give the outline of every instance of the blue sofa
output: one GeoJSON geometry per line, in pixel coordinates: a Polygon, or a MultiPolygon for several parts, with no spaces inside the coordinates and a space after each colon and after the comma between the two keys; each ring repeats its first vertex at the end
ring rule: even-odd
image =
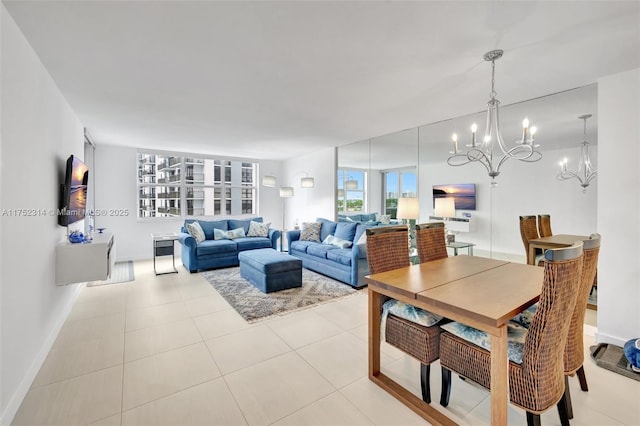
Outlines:
{"type": "Polygon", "coordinates": [[[303,267],[328,276],[357,288],[365,286],[364,276],[369,274],[366,251],[366,243],[357,244],[368,226],[362,223],[350,222],[336,222],[325,219],[316,219],[322,223],[320,234],[320,240],[325,242],[326,236],[331,235],[352,242],[352,246],[348,248],[341,248],[333,245],[310,241],[300,241],[301,230],[295,230],[287,231],[287,236],[289,248],[289,255],[302,259],[303,267]]]}
{"type": "Polygon", "coordinates": [[[197,220],[205,233],[206,240],[199,243],[187,232],[186,225],[196,220],[186,219],[177,240],[182,244],[181,251],[182,262],[186,269],[193,273],[198,271],[239,265],[238,252],[255,249],[270,248],[276,249],[278,240],[281,235],[280,231],[270,228],[268,237],[247,237],[232,239],[214,240],[214,229],[220,229],[226,231],[243,227],[246,235],[251,221],[264,222],[260,217],[241,219],[226,219],[215,221],[209,221],[197,220]]]}

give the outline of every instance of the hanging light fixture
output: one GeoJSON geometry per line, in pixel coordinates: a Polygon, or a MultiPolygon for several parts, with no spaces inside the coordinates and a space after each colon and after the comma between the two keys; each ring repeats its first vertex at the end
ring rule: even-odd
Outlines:
{"type": "Polygon", "coordinates": [[[575,177],[579,181],[584,193],[586,193],[591,181],[597,176],[597,170],[592,170],[592,167],[589,154],[589,144],[586,133],[587,131],[587,119],[593,116],[590,113],[577,117],[585,122],[583,126],[584,132],[583,141],[581,145],[581,149],[580,160],[578,168],[575,172],[568,170],[567,165],[568,161],[566,157],[560,163],[560,172],[557,176],[557,180],[567,180],[575,177]]]}
{"type": "Polygon", "coordinates": [[[453,149],[447,163],[452,166],[460,166],[474,162],[482,163],[491,178],[491,187],[497,186],[495,179],[500,173],[500,168],[505,161],[511,158],[527,162],[534,162],[542,159],[542,154],[534,148],[540,146],[534,144],[535,127],[530,127],[529,119],[525,118],[523,122],[522,139],[516,142],[516,146],[508,149],[502,139],[499,126],[499,102],[496,98],[495,83],[495,61],[503,56],[503,50],[494,50],[484,54],[484,61],[491,61],[492,71],[490,99],[487,104],[487,118],[484,138],[481,143],[477,145],[476,134],[478,127],[474,122],[471,128],[471,143],[465,146],[470,148],[464,153],[458,149],[458,138],[455,132],[452,136],[453,149]]]}
{"type": "Polygon", "coordinates": [[[358,181],[354,179],[349,175],[348,175],[344,185],[346,190],[357,190],[359,186],[359,185],[358,181]]]}

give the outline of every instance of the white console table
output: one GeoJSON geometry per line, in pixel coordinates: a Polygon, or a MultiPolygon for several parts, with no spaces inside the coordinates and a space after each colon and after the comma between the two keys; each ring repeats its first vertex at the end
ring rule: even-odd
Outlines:
{"type": "Polygon", "coordinates": [[[71,243],[65,239],[56,246],[56,284],[60,285],[109,279],[115,261],[114,242],[114,236],[112,232],[92,233],[91,235],[93,239],[90,243],[71,243]]]}
{"type": "Polygon", "coordinates": [[[445,217],[429,216],[429,222],[444,222],[446,227],[448,231],[459,232],[475,232],[475,221],[473,217],[445,217]]]}

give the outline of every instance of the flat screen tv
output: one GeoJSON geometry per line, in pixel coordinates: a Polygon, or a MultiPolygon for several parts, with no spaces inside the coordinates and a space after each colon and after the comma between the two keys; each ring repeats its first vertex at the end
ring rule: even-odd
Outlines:
{"type": "Polygon", "coordinates": [[[88,178],[89,171],[87,166],[79,159],[71,154],[66,163],[65,176],[65,182],[61,185],[60,196],[60,206],[58,214],[58,223],[62,226],[67,226],[84,218],[86,209],[88,178]]]}
{"type": "Polygon", "coordinates": [[[446,185],[434,185],[433,189],[434,207],[436,198],[445,198],[450,197],[454,198],[455,206],[455,210],[476,210],[476,193],[475,184],[448,184],[446,185]]]}

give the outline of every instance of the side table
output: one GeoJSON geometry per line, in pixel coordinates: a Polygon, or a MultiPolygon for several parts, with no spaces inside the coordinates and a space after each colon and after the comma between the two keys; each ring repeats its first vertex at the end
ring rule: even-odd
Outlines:
{"type": "Polygon", "coordinates": [[[179,273],[175,266],[175,261],[174,242],[178,239],[178,235],[175,233],[171,233],[167,234],[152,234],[153,248],[153,253],[154,273],[157,275],[179,273]],[[172,256],[172,262],[173,268],[171,271],[158,273],[156,269],[156,257],[164,256],[168,256],[172,256]]]}
{"type": "Polygon", "coordinates": [[[449,242],[451,243],[447,243],[447,247],[453,249],[454,251],[454,256],[458,256],[458,249],[465,248],[467,248],[469,256],[473,256],[473,247],[476,245],[472,243],[462,242],[449,242]]]}

